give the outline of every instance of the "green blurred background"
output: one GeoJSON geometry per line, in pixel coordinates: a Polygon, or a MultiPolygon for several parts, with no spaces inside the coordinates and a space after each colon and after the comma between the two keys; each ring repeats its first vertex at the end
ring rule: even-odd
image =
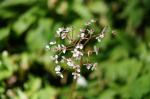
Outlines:
{"type": "Polygon", "coordinates": [[[87,72],[84,76],[88,85],[85,87],[78,86],[75,92],[76,96],[76,99],[150,99],[150,18],[150,0],[0,0],[0,99],[70,99],[69,95],[71,92],[72,76],[67,76],[69,72],[65,72],[66,78],[61,79],[55,75],[53,62],[49,59],[53,52],[45,52],[45,45],[53,38],[57,28],[64,26],[72,26],[78,29],[87,21],[93,18],[96,18],[101,27],[107,26],[116,31],[116,37],[109,33],[106,34],[106,38],[98,45],[101,49],[100,55],[96,57],[96,61],[99,63],[97,69],[92,72],[87,72]]]}

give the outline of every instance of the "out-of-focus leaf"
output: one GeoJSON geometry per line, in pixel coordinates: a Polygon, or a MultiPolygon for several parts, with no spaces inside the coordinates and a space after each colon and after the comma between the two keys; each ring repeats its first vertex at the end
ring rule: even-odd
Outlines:
{"type": "MultiPolygon", "coordinates": [[[[75,2],[73,6],[73,10],[81,17],[87,19],[93,18],[92,17],[92,15],[86,6],[83,5],[82,2],[75,2]]],[[[78,1],[80,0],[76,0],[78,1]]]]}
{"type": "Polygon", "coordinates": [[[101,95],[100,94],[98,99],[114,99],[114,95],[117,93],[113,90],[108,90],[104,91],[101,95]]]}
{"type": "Polygon", "coordinates": [[[49,42],[47,42],[49,37],[51,37],[49,36],[53,34],[49,32],[51,32],[52,20],[50,19],[39,19],[39,22],[37,28],[29,31],[27,36],[26,41],[30,50],[32,50],[36,51],[41,50],[45,48],[45,45],[49,42]]]}
{"type": "Polygon", "coordinates": [[[16,98],[21,99],[28,99],[27,95],[21,90],[19,88],[17,91],[18,97],[16,98]]]}
{"type": "Polygon", "coordinates": [[[120,47],[117,47],[111,51],[110,58],[110,60],[115,61],[122,59],[124,59],[128,57],[128,51],[124,48],[122,46],[118,46],[120,47]]]}
{"type": "Polygon", "coordinates": [[[24,86],[27,91],[29,96],[33,94],[32,93],[36,92],[36,90],[37,92],[39,88],[40,90],[41,84],[41,79],[36,77],[31,76],[30,75],[29,80],[27,83],[26,82],[24,86]],[[32,86],[31,87],[31,85],[32,85],[32,86]]]}
{"type": "Polygon", "coordinates": [[[39,91],[31,96],[32,99],[56,99],[56,93],[57,93],[56,89],[53,88],[49,86],[46,86],[46,88],[44,88],[39,91]]]}
{"type": "Polygon", "coordinates": [[[150,79],[150,72],[149,74],[143,75],[135,80],[134,79],[131,84],[130,82],[123,90],[122,95],[124,98],[128,98],[125,96],[129,96],[134,99],[142,99],[142,96],[148,93],[149,91],[150,93],[150,82],[149,77],[150,79]]]}
{"type": "Polygon", "coordinates": [[[56,10],[58,14],[63,14],[61,15],[67,14],[68,7],[68,3],[65,1],[63,3],[62,1],[60,5],[56,10]]]}
{"type": "Polygon", "coordinates": [[[6,18],[11,18],[16,16],[16,13],[11,11],[9,11],[5,9],[1,9],[0,12],[0,17],[5,19],[6,18]]]}
{"type": "Polygon", "coordinates": [[[36,19],[36,18],[33,13],[35,13],[33,12],[38,10],[39,9],[35,7],[30,10],[26,12],[26,13],[19,17],[19,18],[13,25],[13,30],[18,34],[16,35],[20,35],[19,36],[31,26],[32,23],[33,25],[33,23],[36,19]]]}
{"type": "Polygon", "coordinates": [[[0,31],[0,40],[4,39],[5,38],[9,35],[9,28],[1,28],[0,31]]]}
{"type": "Polygon", "coordinates": [[[16,1],[12,0],[3,0],[3,2],[1,2],[0,7],[0,8],[12,6],[22,4],[31,4],[35,2],[37,0],[14,0],[16,1]]]}
{"type": "Polygon", "coordinates": [[[140,71],[142,65],[141,62],[136,61],[138,60],[133,59],[130,59],[126,60],[120,62],[114,63],[114,62],[107,64],[107,68],[105,65],[104,67],[106,70],[106,79],[108,79],[110,81],[114,81],[118,79],[121,80],[125,81],[126,80],[128,82],[130,82],[135,79],[138,75],[140,71]]]}
{"type": "Polygon", "coordinates": [[[145,39],[149,45],[150,47],[150,27],[149,27],[145,29],[146,33],[145,35],[145,39]]]}
{"type": "Polygon", "coordinates": [[[0,73],[0,80],[3,80],[9,77],[13,74],[13,72],[8,70],[2,70],[0,73]]]}
{"type": "Polygon", "coordinates": [[[108,11],[108,8],[106,4],[102,1],[96,1],[98,2],[93,2],[89,3],[89,8],[92,12],[101,14],[105,15],[108,11]]]}
{"type": "Polygon", "coordinates": [[[143,9],[137,9],[133,11],[131,15],[129,15],[128,26],[131,26],[129,28],[133,29],[131,28],[137,28],[140,24],[143,18],[144,13],[143,9]],[[140,20],[139,21],[139,19],[140,19],[140,20]]]}

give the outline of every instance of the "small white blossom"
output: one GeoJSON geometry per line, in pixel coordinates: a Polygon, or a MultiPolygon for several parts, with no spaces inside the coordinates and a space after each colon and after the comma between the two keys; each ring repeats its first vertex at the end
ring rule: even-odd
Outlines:
{"type": "Polygon", "coordinates": [[[76,72],[73,72],[72,74],[74,79],[76,79],[80,77],[80,74],[76,72]]]}
{"type": "Polygon", "coordinates": [[[61,45],[59,43],[56,48],[57,51],[61,51],[61,45]]]}
{"type": "Polygon", "coordinates": [[[76,49],[83,49],[83,44],[77,44],[76,49]]]}
{"type": "Polygon", "coordinates": [[[82,55],[83,57],[83,53],[76,49],[73,50],[75,51],[70,51],[73,53],[73,57],[77,58],[75,59],[80,59],[81,57],[82,55]]]}
{"type": "Polygon", "coordinates": [[[56,41],[52,41],[48,44],[52,45],[56,44],[56,41]]]}
{"type": "Polygon", "coordinates": [[[63,78],[63,76],[61,72],[60,73],[61,68],[58,64],[55,68],[55,70],[56,74],[62,78],[63,78]]]}
{"type": "Polygon", "coordinates": [[[100,38],[104,38],[104,34],[103,33],[99,35],[100,38]]]}
{"type": "Polygon", "coordinates": [[[46,49],[50,50],[50,46],[48,45],[45,46],[46,49]]]}
{"type": "Polygon", "coordinates": [[[93,23],[95,23],[97,21],[93,19],[89,20],[93,23]]]}
{"type": "Polygon", "coordinates": [[[80,73],[81,69],[80,71],[80,66],[79,65],[75,65],[73,68],[77,71],[76,72],[80,73]]]}
{"type": "Polygon", "coordinates": [[[60,72],[61,68],[58,64],[55,68],[55,72],[60,72]]]}
{"type": "Polygon", "coordinates": [[[65,39],[67,35],[65,32],[61,34],[61,39],[65,39]]]}
{"type": "Polygon", "coordinates": [[[52,57],[52,61],[53,59],[57,65],[58,63],[58,55],[56,55],[52,57]]]}
{"type": "Polygon", "coordinates": [[[61,62],[64,63],[66,59],[64,56],[60,56],[62,57],[61,62]]]}
{"type": "Polygon", "coordinates": [[[59,37],[60,37],[62,32],[63,32],[64,28],[58,28],[58,30],[56,32],[58,36],[59,37]]]}
{"type": "Polygon", "coordinates": [[[68,60],[67,58],[67,65],[73,67],[74,65],[73,61],[69,58],[68,60]]]}
{"type": "Polygon", "coordinates": [[[90,68],[91,70],[92,64],[88,63],[89,64],[82,64],[87,66],[85,67],[89,70],[90,68]]]}
{"type": "Polygon", "coordinates": [[[80,33],[80,37],[81,39],[85,39],[85,33],[80,33]]]}
{"type": "Polygon", "coordinates": [[[67,47],[62,44],[58,44],[56,48],[57,51],[63,51],[61,52],[65,53],[67,48],[65,48],[67,47]]]}
{"type": "Polygon", "coordinates": [[[65,39],[66,38],[68,33],[73,30],[71,29],[73,28],[68,28],[68,26],[65,30],[65,28],[59,28],[56,32],[59,38],[60,37],[62,38],[60,39],[65,39]]]}
{"type": "Polygon", "coordinates": [[[87,83],[86,79],[82,76],[79,76],[77,79],[77,85],[81,87],[87,87],[87,83]]]}

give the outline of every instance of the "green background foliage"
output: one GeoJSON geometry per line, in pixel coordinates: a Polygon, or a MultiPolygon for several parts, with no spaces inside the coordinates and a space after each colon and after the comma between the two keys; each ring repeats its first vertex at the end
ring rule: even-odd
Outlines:
{"type": "Polygon", "coordinates": [[[101,48],[100,53],[95,59],[98,63],[97,69],[84,75],[87,81],[88,85],[86,88],[78,87],[75,93],[77,98],[78,99],[150,99],[150,22],[149,18],[150,6],[150,0],[0,0],[0,98],[3,99],[70,99],[69,95],[71,92],[72,76],[67,76],[70,72],[65,72],[65,79],[61,79],[55,75],[54,69],[54,65],[50,58],[53,53],[45,51],[45,45],[54,38],[57,28],[64,26],[72,26],[76,29],[82,27],[85,22],[93,18],[96,18],[101,27],[108,26],[117,33],[115,37],[110,33],[106,33],[106,36],[102,42],[98,46],[101,48]]]}

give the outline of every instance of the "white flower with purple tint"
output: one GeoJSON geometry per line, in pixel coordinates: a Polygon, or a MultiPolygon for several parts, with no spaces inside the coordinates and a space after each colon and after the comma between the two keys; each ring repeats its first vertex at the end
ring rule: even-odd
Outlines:
{"type": "Polygon", "coordinates": [[[57,39],[59,40],[49,42],[49,44],[45,46],[47,50],[52,50],[57,54],[52,57],[52,59],[55,63],[56,65],[55,70],[56,74],[62,78],[63,78],[62,72],[64,71],[61,69],[61,65],[67,65],[73,72],[72,71],[73,78],[78,80],[78,82],[83,82],[84,84],[82,85],[86,85],[86,82],[81,78],[84,78],[80,76],[82,68],[82,66],[85,66],[89,70],[93,70],[96,68],[97,64],[98,63],[91,63],[89,59],[92,55],[96,55],[92,53],[96,53],[97,56],[99,52],[99,47],[98,49],[95,43],[96,39],[99,43],[105,36],[106,28],[103,28],[103,30],[101,32],[96,30],[90,25],[93,24],[97,21],[93,20],[90,20],[81,30],[80,28],[80,32],[79,32],[74,31],[72,27],[68,27],[64,28],[64,27],[58,29],[56,32],[58,38],[57,39]],[[76,32],[75,35],[74,32],[76,32]],[[96,33],[97,32],[99,33],[96,33]]]}
{"type": "Polygon", "coordinates": [[[69,58],[68,60],[67,58],[67,65],[71,67],[75,66],[74,65],[73,61],[69,58]]]}
{"type": "Polygon", "coordinates": [[[83,53],[78,50],[75,48],[74,51],[70,51],[73,53],[73,57],[77,59],[77,60],[81,58],[82,55],[83,57],[83,53]]]}

